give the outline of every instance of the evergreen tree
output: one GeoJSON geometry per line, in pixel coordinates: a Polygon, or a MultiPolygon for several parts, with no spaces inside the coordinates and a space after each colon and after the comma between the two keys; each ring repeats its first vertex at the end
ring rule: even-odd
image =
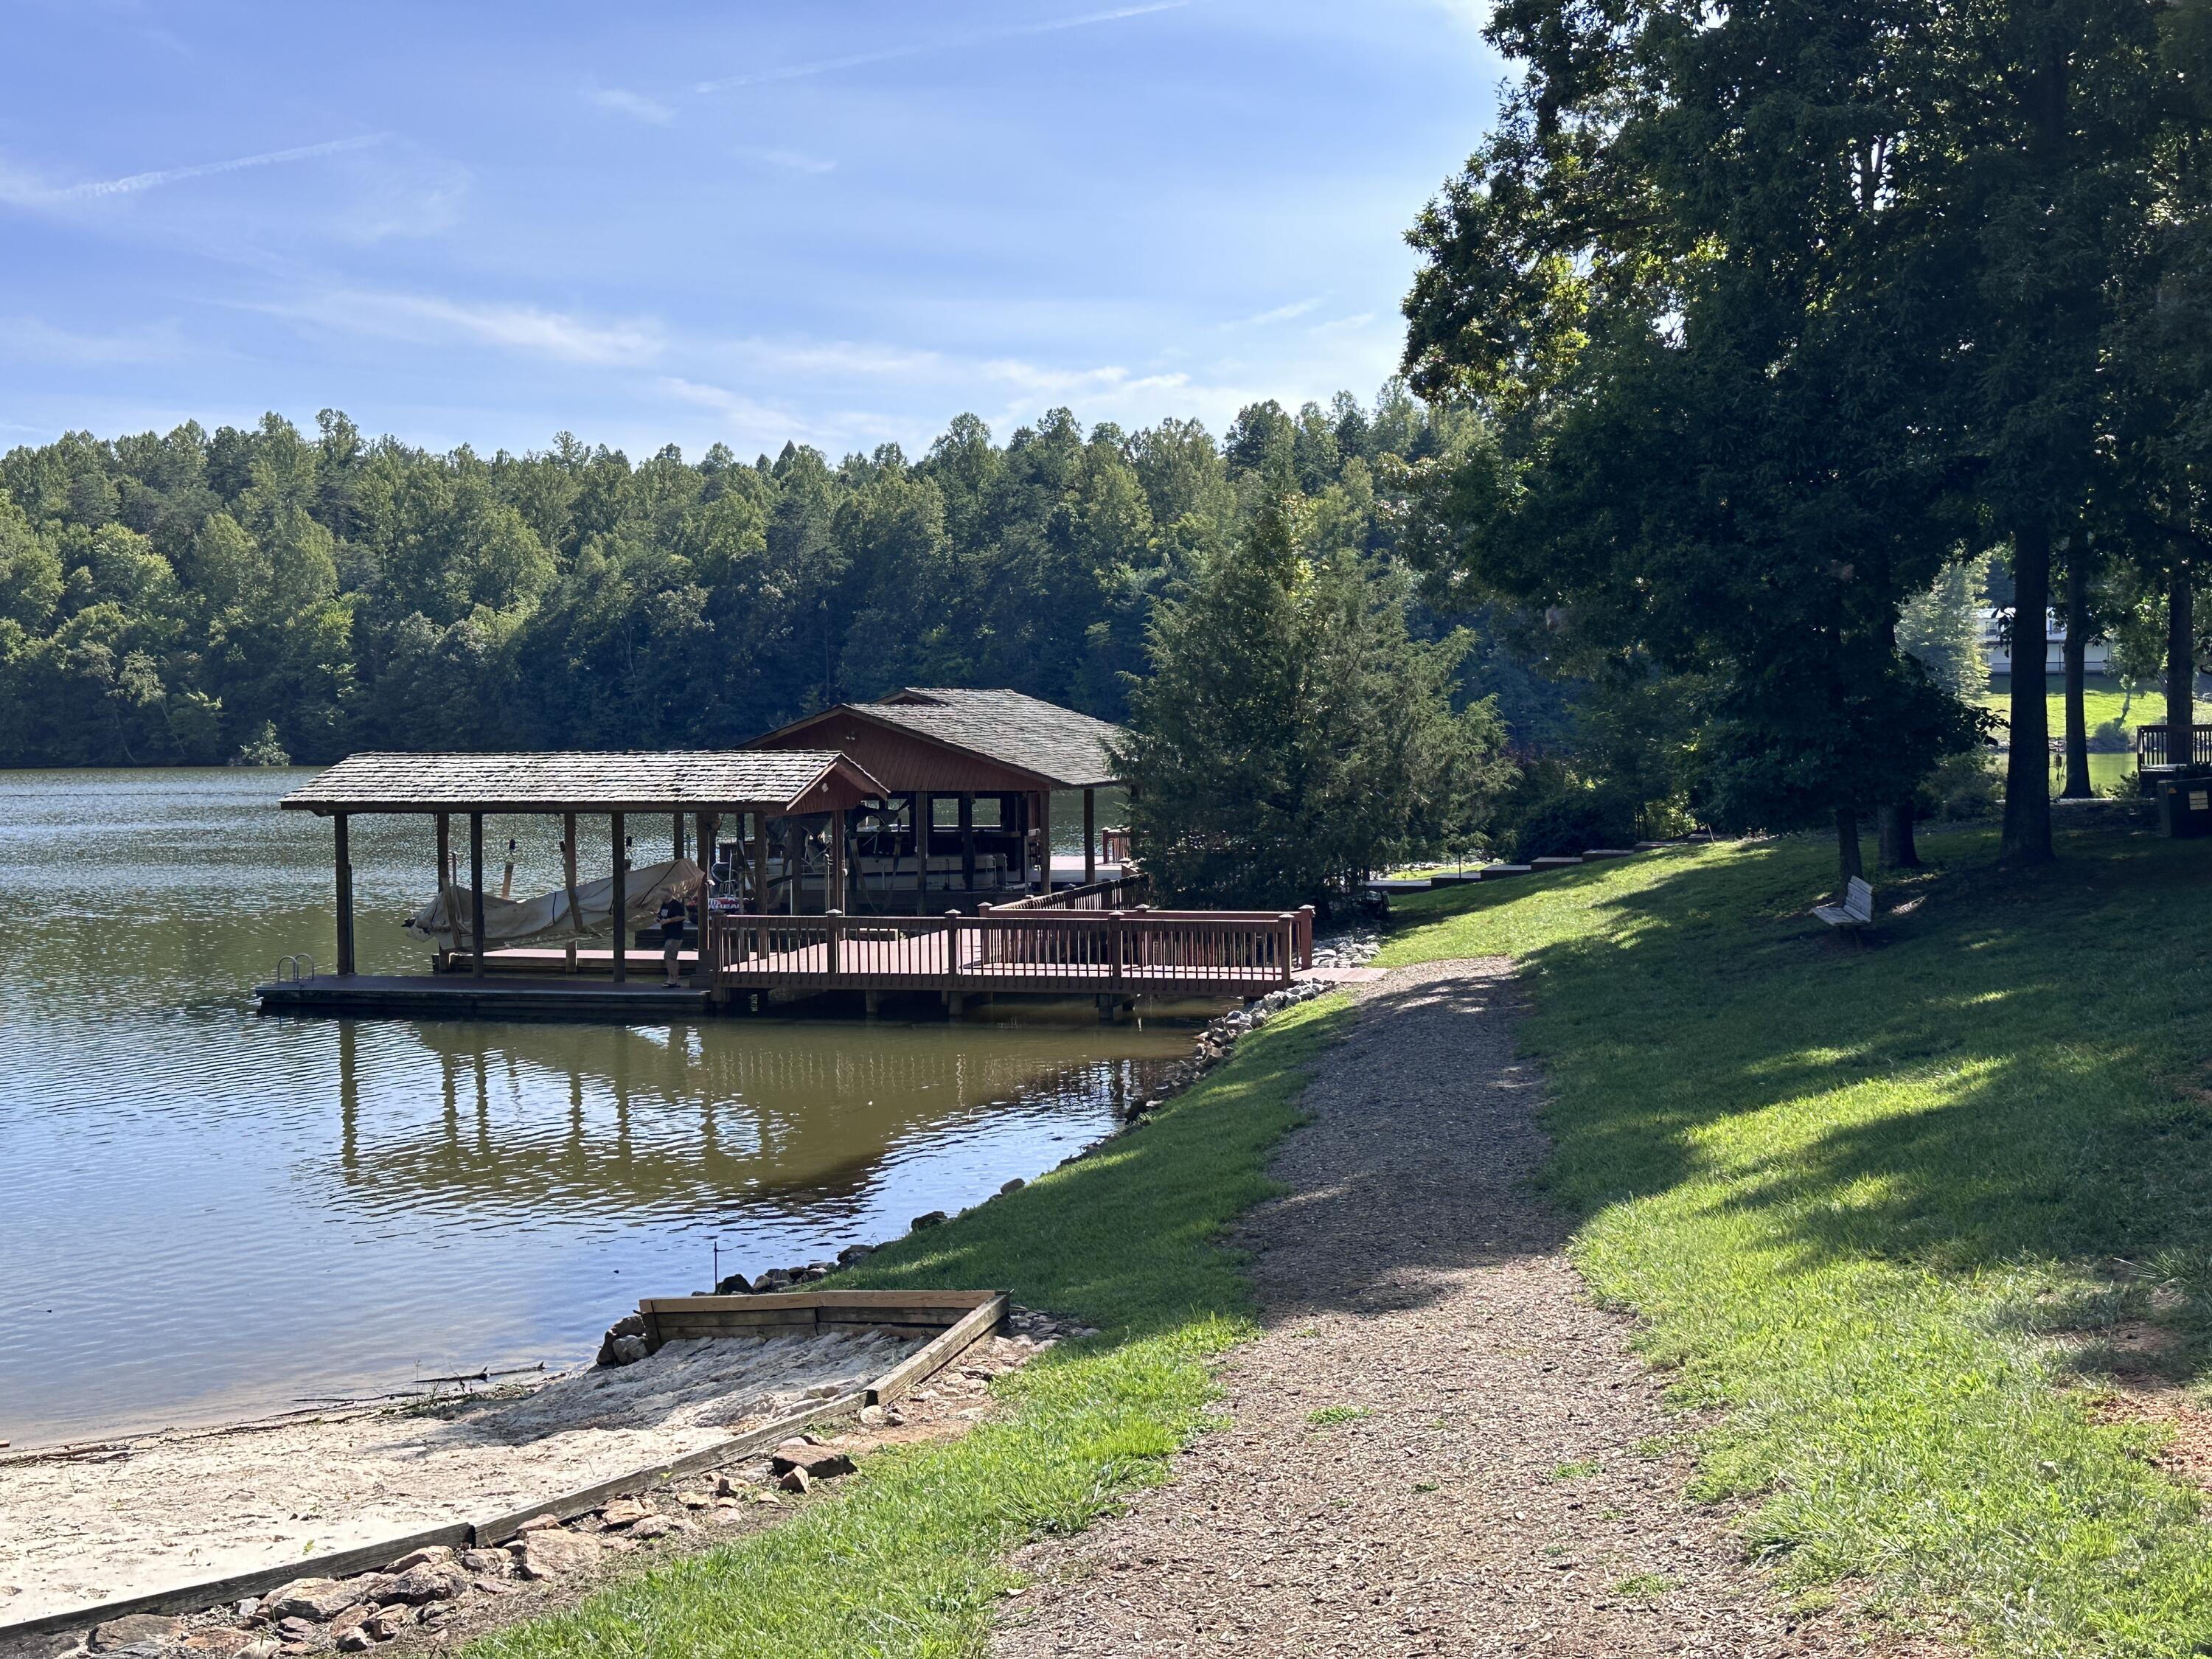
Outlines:
{"type": "Polygon", "coordinates": [[[1406,582],[1344,550],[1315,551],[1309,544],[1309,510],[1298,498],[1277,495],[1264,504],[1238,545],[1213,560],[1182,595],[1158,605],[1147,644],[1152,675],[1133,686],[1123,774],[1132,785],[1131,818],[1137,854],[1161,890],[1174,900],[1236,908],[1288,907],[1348,891],[1363,874],[1420,851],[1454,848],[1474,829],[1502,780],[1501,732],[1487,700],[1455,714],[1449,694],[1466,637],[1424,644],[1407,632],[1406,582]]]}

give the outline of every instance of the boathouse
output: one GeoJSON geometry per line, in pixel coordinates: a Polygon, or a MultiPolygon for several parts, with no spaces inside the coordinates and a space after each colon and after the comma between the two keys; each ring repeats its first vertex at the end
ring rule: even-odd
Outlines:
{"type": "MultiPolygon", "coordinates": [[[[880,782],[885,793],[855,822],[856,901],[874,908],[929,909],[930,896],[1052,892],[1056,886],[1096,886],[1103,873],[1097,793],[1121,783],[1112,754],[1122,730],[1107,721],[1010,690],[908,688],[873,702],[842,703],[755,738],[750,747],[772,750],[836,750],[880,782]],[[1055,876],[1051,860],[1054,793],[1079,794],[1084,842],[1079,863],[1055,876]]],[[[1109,877],[1122,873],[1115,859],[1109,877]]]]}
{"type": "Polygon", "coordinates": [[[1002,994],[1093,997],[1109,1012],[1152,996],[1261,996],[1312,971],[1312,913],[1164,912],[1145,906],[1142,873],[1101,861],[1096,792],[1114,785],[1113,726],[1018,693],[918,688],[876,702],[840,705],[729,752],[354,755],[283,799],[283,807],[327,817],[333,826],[337,941],[335,975],[291,957],[255,993],[263,1012],[658,1020],[768,1006],[769,1000],[857,992],[872,1014],[884,994],[930,998],[956,1015],[969,999],[1002,994]],[[409,919],[410,930],[439,945],[431,975],[357,975],[349,820],[365,814],[418,814],[434,821],[435,897],[409,919]],[[564,887],[520,902],[484,892],[483,819],[493,813],[560,817],[564,887]],[[696,927],[678,954],[682,985],[630,983],[632,932],[671,894],[693,906],[696,927]],[[1081,795],[1085,851],[1057,880],[1050,855],[1054,793],[1081,795]],[[659,817],[671,827],[669,861],[633,868],[630,830],[659,817]],[[581,848],[586,819],[605,819],[605,876],[587,880],[581,848]],[[459,882],[452,846],[454,817],[465,820],[468,881],[459,882]]]}
{"type": "MultiPolygon", "coordinates": [[[[809,827],[818,826],[830,908],[842,905],[844,837],[833,832],[854,808],[882,795],[884,787],[842,755],[830,751],[791,749],[650,753],[364,753],[349,757],[283,799],[282,807],[328,817],[334,830],[337,974],[353,975],[355,926],[349,820],[369,813],[426,815],[434,822],[435,888],[460,914],[447,918],[466,941],[470,971],[481,979],[494,937],[487,931],[483,823],[488,814],[549,815],[562,818],[564,889],[550,908],[544,928],[568,933],[564,965],[572,973],[579,964],[574,937],[593,908],[608,917],[612,978],[627,978],[631,829],[641,817],[665,817],[671,828],[671,866],[684,869],[695,899],[700,866],[686,862],[687,843],[711,863],[724,824],[738,831],[732,872],[750,909],[770,908],[778,867],[787,887],[796,889],[809,827]],[[605,892],[595,907],[584,902],[580,819],[607,819],[605,892]],[[452,820],[459,815],[467,823],[469,882],[460,902],[452,846],[452,820]]],[[[710,908],[700,916],[702,929],[711,929],[710,908]]]]}

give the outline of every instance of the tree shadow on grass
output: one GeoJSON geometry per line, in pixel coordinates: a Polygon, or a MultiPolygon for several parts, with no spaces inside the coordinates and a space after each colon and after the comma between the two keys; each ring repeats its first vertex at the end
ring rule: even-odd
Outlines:
{"type": "MultiPolygon", "coordinates": [[[[2084,832],[2054,868],[2020,877],[1996,870],[1991,838],[1980,833],[1929,836],[1930,872],[1882,884],[1921,902],[1882,926],[1880,948],[1857,951],[1808,917],[1829,872],[1825,845],[1794,840],[1652,860],[1645,878],[1624,889],[1613,866],[1584,867],[1494,892],[1463,888],[1425,908],[1431,920],[1545,900],[1595,912],[1519,949],[1519,976],[1371,995],[1359,1015],[1312,1006],[1278,1023],[1158,1121],[1022,1191],[886,1251],[847,1283],[1010,1287],[1018,1297],[1132,1334],[1254,1311],[1243,1266],[1226,1230],[1275,1190],[1267,1167],[1325,1045],[1351,1032],[1352,1049],[1328,1064],[1367,1066],[1408,1020],[1489,1029],[1526,993],[1538,1011],[1519,1030],[1527,1059],[1463,1041],[1453,1092],[1421,1102],[1332,1100],[1326,1109],[1352,1114],[1318,1165],[1301,1152],[1324,1128],[1288,1143],[1282,1167],[1299,1166],[1300,1195],[1273,1212],[1330,1244],[1336,1267],[1307,1280],[1310,1306],[1418,1304],[1431,1277],[1561,1245],[1569,1227],[1612,1204],[1709,1183],[1715,1210],[1755,1218],[1783,1274],[1848,1257],[1964,1272],[2030,1257],[2078,1261],[2154,1255],[2204,1238],[2212,1212],[2212,1104],[2177,1096],[2171,1079],[2212,1048],[2202,971],[2177,976],[2148,938],[2191,930],[2212,940],[2203,851],[2111,832],[2084,832]],[[1511,1127],[1534,1120],[1550,1132],[1550,1150],[1511,1127]],[[1538,1182],[1559,1206],[1515,1206],[1538,1182]]],[[[1453,943],[1481,951],[1480,927],[1453,943]]],[[[1279,1249],[1262,1228],[1239,1237],[1279,1249]]]]}

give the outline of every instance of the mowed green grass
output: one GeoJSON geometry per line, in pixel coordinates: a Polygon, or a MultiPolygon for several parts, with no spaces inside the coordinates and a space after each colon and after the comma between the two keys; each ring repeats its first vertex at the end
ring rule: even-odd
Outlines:
{"type": "MultiPolygon", "coordinates": [[[[2163,687],[2156,682],[2138,690],[2130,702],[2115,680],[2103,675],[2085,678],[2083,703],[2086,723],[2092,732],[2106,721],[2124,720],[2128,731],[2144,723],[2162,723],[2166,716],[2163,687]]],[[[2054,672],[2050,678],[2046,705],[2048,729],[2052,737],[2062,737],[2065,731],[2065,705],[2062,678],[2054,672]]],[[[1974,702],[2002,715],[2007,710],[2009,698],[2009,679],[2001,675],[1974,702]]],[[[2200,699],[2194,707],[2198,722],[2212,720],[2212,704],[2200,699]]]]}
{"type": "Polygon", "coordinates": [[[1079,1528],[1112,1509],[1126,1493],[1164,1477],[1166,1458],[1207,1419],[1215,1355],[1250,1331],[1250,1301],[1239,1262],[1218,1241],[1227,1223],[1273,1191],[1263,1170],[1273,1144],[1296,1122],[1308,1066],[1343,1008],[1333,997],[1303,1005],[1239,1042],[1233,1059],[1142,1127],[1090,1157],[887,1249],[836,1282],[846,1287],[1008,1288],[1019,1303],[1067,1314],[1101,1328],[1100,1337],[1063,1346],[1000,1384],[996,1413],[958,1442],[874,1453],[851,1478],[782,1524],[622,1583],[567,1614],[515,1627],[472,1644],[477,1659],[692,1658],[696,1656],[952,1656],[979,1650],[1001,1594],[1018,1582],[1003,1558],[1026,1538],[1079,1528]]]}
{"type": "Polygon", "coordinates": [[[2062,835],[2057,867],[2016,877],[1996,869],[1992,837],[1975,830],[1927,836],[1928,873],[1875,881],[1884,905],[1918,902],[1858,949],[1807,915],[1833,879],[1833,847],[1819,838],[1691,849],[1403,901],[1385,963],[1504,952],[1520,959],[1533,995],[1525,1040],[1550,1069],[1553,1192],[1583,1218],[1574,1255],[1598,1295],[1643,1316],[1647,1355],[1674,1372],[1683,1403],[1726,1408],[1702,1434],[1701,1497],[1749,1501],[1747,1547],[1814,1605],[1833,1586],[1881,1609],[1929,1611],[1993,1653],[2173,1656],[2212,1652],[2212,1540],[2196,1493],[2145,1461],[2160,1431],[2104,1423],[2090,1404],[2112,1338],[2168,1344],[2166,1382],[2188,1386],[2203,1370],[2212,1275],[2212,846],[2113,830],[2062,835]]]}

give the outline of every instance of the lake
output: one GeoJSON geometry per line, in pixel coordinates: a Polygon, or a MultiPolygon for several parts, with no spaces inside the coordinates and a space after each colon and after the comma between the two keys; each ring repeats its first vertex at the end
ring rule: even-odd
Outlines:
{"type": "MultiPolygon", "coordinates": [[[[0,772],[0,1439],[17,1446],[287,1409],[307,1401],[403,1389],[421,1378],[580,1360],[636,1298],[707,1288],[715,1268],[751,1274],[897,1236],[916,1213],[976,1203],[1012,1177],[1032,1177],[1110,1128],[1121,1103],[1150,1093],[1192,1040],[1188,1023],[1102,1025],[1088,1002],[957,1024],[743,1018],[658,1029],[518,1024],[261,1019],[248,993],[294,951],[333,960],[329,824],[275,806],[304,770],[0,772]]],[[[427,819],[355,819],[359,969],[419,971],[428,955],[398,924],[435,883],[427,819]]],[[[502,879],[511,836],[518,896],[558,885],[557,822],[495,818],[486,827],[492,883],[502,879]]]]}

